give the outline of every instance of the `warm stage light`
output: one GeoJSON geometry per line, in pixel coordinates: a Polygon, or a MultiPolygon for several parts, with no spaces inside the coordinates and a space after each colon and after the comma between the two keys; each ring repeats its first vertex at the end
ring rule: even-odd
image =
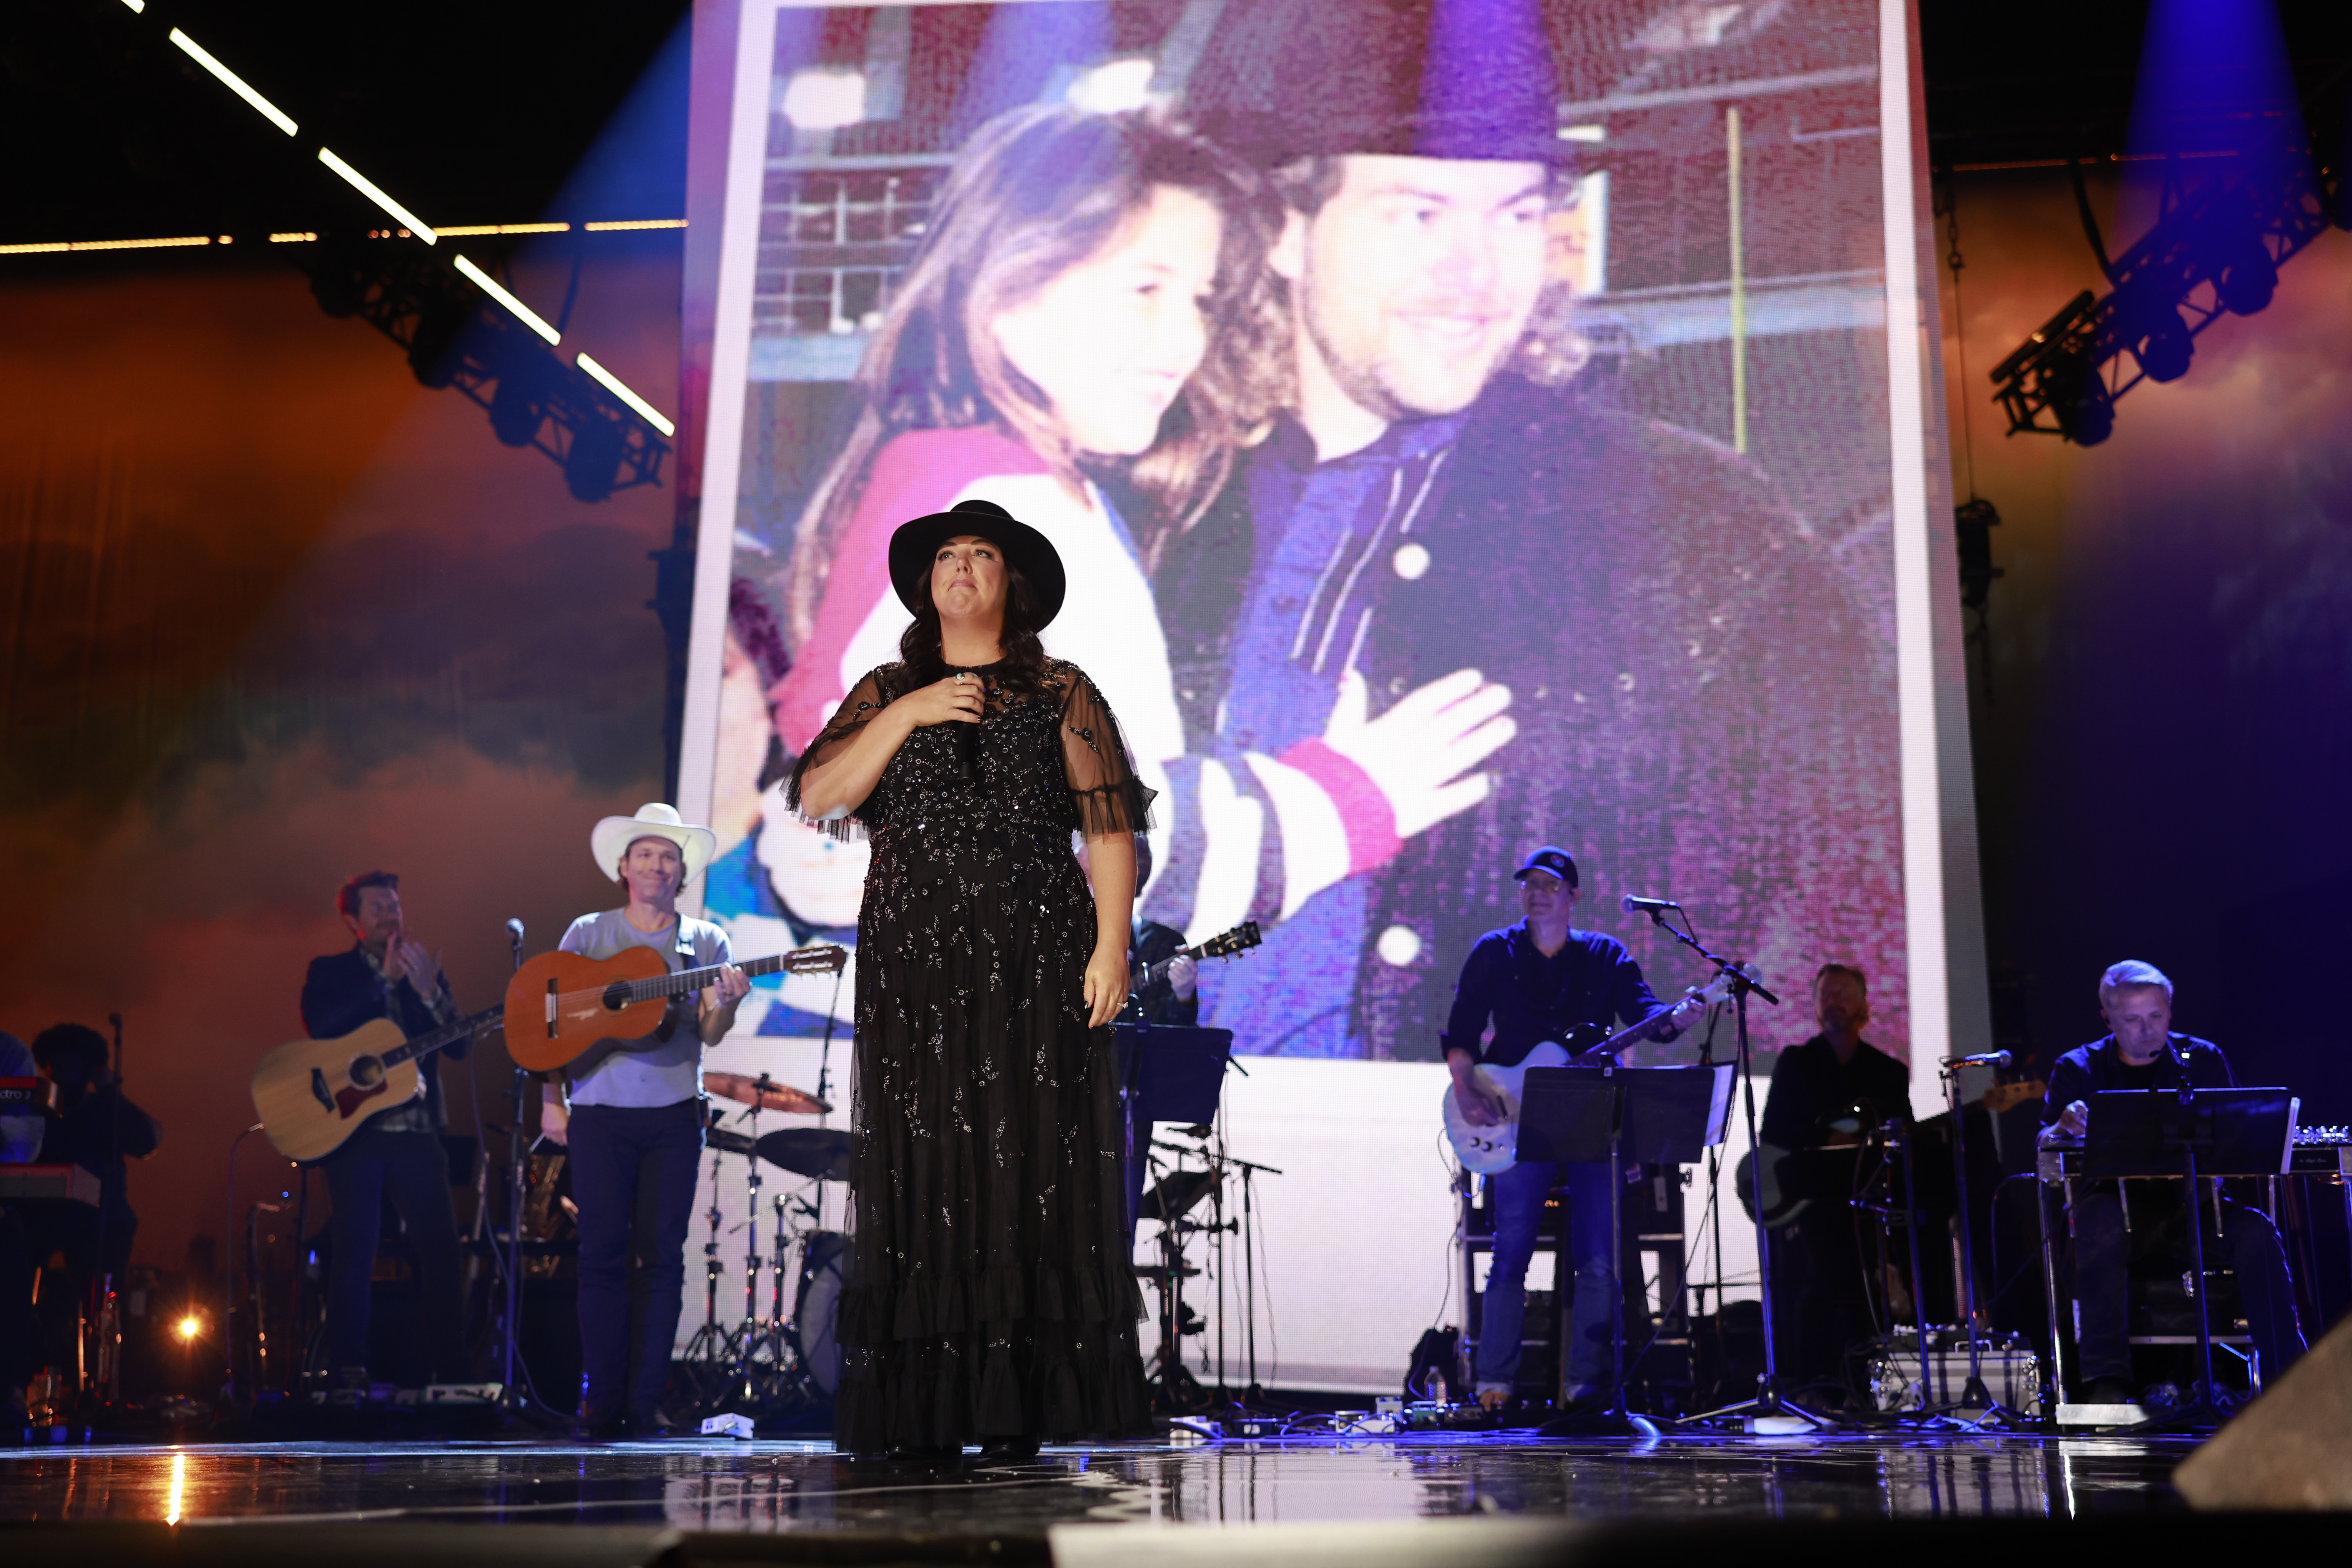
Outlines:
{"type": "Polygon", "coordinates": [[[123,4],[135,14],[142,14],[145,7],[145,0],[123,0],[123,4]]]}
{"type": "Polygon", "coordinates": [[[576,362],[582,370],[604,385],[628,406],[645,418],[666,438],[675,435],[675,426],[671,422],[585,353],[576,355],[576,362]]]}
{"type": "Polygon", "coordinates": [[[589,232],[599,232],[662,229],[681,229],[688,226],[688,219],[672,219],[623,220],[591,221],[583,224],[583,229],[589,232]]]}
{"type": "Polygon", "coordinates": [[[175,1325],[175,1332],[184,1342],[192,1342],[201,1334],[204,1325],[201,1318],[192,1313],[183,1317],[175,1325]]]}
{"type": "Polygon", "coordinates": [[[464,256],[459,254],[455,260],[457,269],[481,288],[551,345],[560,342],[560,332],[464,256]]]}
{"type": "Polygon", "coordinates": [[[298,128],[294,121],[179,29],[173,28],[169,35],[170,40],[192,59],[267,118],[288,136],[296,134],[298,128]]]}
{"type": "Polygon", "coordinates": [[[318,154],[320,160],[415,235],[429,245],[436,243],[437,234],[373,183],[330,150],[322,147],[318,154]]]}

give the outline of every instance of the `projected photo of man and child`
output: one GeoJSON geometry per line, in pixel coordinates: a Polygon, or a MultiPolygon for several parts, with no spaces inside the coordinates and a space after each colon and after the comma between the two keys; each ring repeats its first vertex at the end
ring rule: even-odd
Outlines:
{"type": "MultiPolygon", "coordinates": [[[[1712,944],[1786,977],[1833,956],[1868,968],[1882,1019],[1902,1017],[1903,927],[1885,471],[1826,521],[1789,501],[1790,483],[1722,432],[1662,417],[1594,376],[1565,241],[1599,149],[1562,134],[1562,40],[1529,24],[1445,27],[1425,5],[1266,6],[1255,88],[1201,65],[1181,103],[1107,114],[1049,101],[998,112],[964,140],[866,339],[846,408],[787,526],[736,559],[720,766],[762,767],[759,821],[709,884],[713,917],[782,920],[796,938],[853,935],[864,853],[793,819],[772,786],[864,671],[892,658],[908,616],[889,589],[884,546],[897,523],[979,496],[1052,538],[1073,589],[1045,642],[1099,681],[1160,805],[1140,915],[1198,940],[1249,919],[1266,928],[1263,951],[1201,973],[1202,1023],[1232,1028],[1243,1053],[1434,1060],[1455,976],[1478,934],[1509,921],[1507,872],[1533,845],[1569,845],[1585,869],[1583,923],[1642,940],[1613,906],[1622,892],[1677,898],[1712,944]]],[[[1759,374],[1750,403],[1810,399],[1820,438],[1885,452],[1883,334],[1873,327],[1816,331],[1863,391],[1849,401],[1759,374]]],[[[1676,374],[1724,383],[1731,354],[1721,331],[1676,374]]],[[[1705,978],[1694,965],[1638,945],[1664,990],[1705,978]]],[[[1790,181],[1781,223],[1834,198],[1790,181]]],[[[820,1023],[779,1005],[761,1032],[805,1035],[820,1023]]]]}

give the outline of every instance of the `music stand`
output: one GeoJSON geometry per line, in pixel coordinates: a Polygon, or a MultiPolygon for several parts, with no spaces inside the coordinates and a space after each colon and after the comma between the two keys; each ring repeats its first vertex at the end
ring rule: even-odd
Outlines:
{"type": "MultiPolygon", "coordinates": [[[[1145,1151],[1155,1121],[1200,1126],[1214,1121],[1233,1039],[1233,1031],[1182,1026],[1156,1026],[1139,1021],[1114,1025],[1125,1136],[1126,1233],[1129,1268],[1144,1180],[1145,1151]]],[[[1172,1191],[1160,1194],[1161,1239],[1160,1398],[1175,1410],[1201,1408],[1210,1398],[1182,1365],[1181,1248],[1177,1236],[1181,1215],[1201,1194],[1182,1195],[1172,1191]]]]}
{"type": "Polygon", "coordinates": [[[2211,1352],[2200,1178],[2285,1174],[2291,1162],[2300,1100],[2284,1088],[2193,1089],[2184,1076],[2179,1089],[2101,1091],[2090,1097],[2083,1172],[2084,1177],[2185,1176],[2194,1276],[2201,1391],[2199,1403],[2210,1412],[2213,1397],[2211,1352]]]}
{"type": "MultiPolygon", "coordinates": [[[[1606,1163],[1610,1189],[1610,1261],[1613,1390],[1608,1424],[1622,1431],[1655,1437],[1657,1428],[1627,1410],[1622,1280],[1622,1175],[1627,1163],[1683,1165],[1702,1160],[1706,1147],[1721,1143],[1731,1103],[1732,1065],[1635,1068],[1611,1065],[1528,1068],[1524,1080],[1517,1149],[1521,1162],[1606,1163]]],[[[1562,1417],[1563,1431],[1591,1432],[1591,1421],[1562,1417]]],[[[1570,1347],[1564,1338],[1558,1350],[1563,1386],[1570,1347]]]]}

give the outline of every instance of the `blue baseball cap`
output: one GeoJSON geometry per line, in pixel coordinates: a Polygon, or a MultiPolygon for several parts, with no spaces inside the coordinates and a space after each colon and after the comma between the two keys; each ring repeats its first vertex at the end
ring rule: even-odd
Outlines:
{"type": "Polygon", "coordinates": [[[1514,874],[1514,879],[1522,879],[1531,872],[1540,870],[1549,873],[1571,887],[1580,886],[1578,870],[1574,858],[1566,851],[1555,846],[1543,846],[1530,852],[1514,874]]]}

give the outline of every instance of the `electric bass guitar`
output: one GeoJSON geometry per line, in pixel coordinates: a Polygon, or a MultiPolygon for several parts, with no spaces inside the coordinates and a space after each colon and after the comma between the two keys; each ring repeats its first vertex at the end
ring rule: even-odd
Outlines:
{"type": "Polygon", "coordinates": [[[340,1148],[366,1121],[417,1099],[425,1089],[417,1065],[432,1054],[497,1027],[504,1008],[494,1006],[415,1038],[404,1038],[399,1026],[386,1017],[373,1020],[349,1034],[331,1040],[300,1039],[273,1048],[255,1068],[250,1087],[253,1104],[268,1138],[281,1154],[299,1162],[315,1162],[340,1148]]]}
{"type": "MultiPolygon", "coordinates": [[[[576,1073],[616,1052],[667,1042],[680,1026],[693,1027],[691,1017],[682,1018],[672,1003],[714,983],[723,965],[669,973],[659,950],[638,945],[604,961],[558,950],[529,959],[511,977],[506,994],[509,1052],[518,1065],[538,1073],[572,1066],[576,1073]]],[[[774,973],[803,973],[841,970],[849,957],[845,949],[828,943],[734,964],[750,979],[774,973]]]]}
{"type": "Polygon", "coordinates": [[[1144,968],[1132,989],[1139,993],[1166,977],[1168,972],[1177,959],[1228,958],[1261,945],[1263,939],[1258,922],[1245,921],[1199,944],[1182,949],[1144,968]]]}
{"type": "MultiPolygon", "coordinates": [[[[1475,1081],[1502,1101],[1503,1118],[1494,1126],[1474,1126],[1462,1111],[1454,1088],[1450,1082],[1444,1092],[1443,1108],[1445,1131],[1459,1161],[1466,1170],[1491,1176],[1517,1162],[1516,1145],[1525,1074],[1531,1068],[1601,1064],[1602,1059],[1652,1028],[1657,1021],[1655,1016],[1611,1035],[1600,1025],[1584,1025],[1570,1032],[1568,1043],[1547,1041],[1535,1046],[1521,1062],[1506,1068],[1481,1064],[1473,1069],[1475,1081]]],[[[1730,976],[1721,975],[1703,991],[1691,991],[1685,998],[1710,1005],[1728,994],[1730,976]]]]}

